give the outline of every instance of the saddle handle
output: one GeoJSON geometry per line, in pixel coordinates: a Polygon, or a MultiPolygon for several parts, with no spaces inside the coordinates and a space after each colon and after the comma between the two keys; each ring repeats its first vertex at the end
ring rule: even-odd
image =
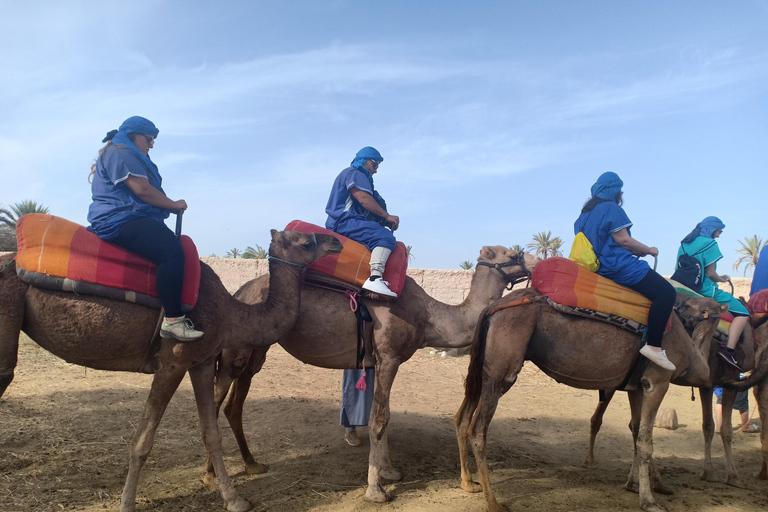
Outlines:
{"type": "Polygon", "coordinates": [[[182,220],[183,210],[177,210],[179,211],[175,212],[177,216],[176,220],[175,235],[179,239],[182,233],[182,220]]]}
{"type": "Polygon", "coordinates": [[[658,259],[656,255],[654,255],[654,259],[653,270],[656,271],[657,265],[657,261],[658,259]]]}

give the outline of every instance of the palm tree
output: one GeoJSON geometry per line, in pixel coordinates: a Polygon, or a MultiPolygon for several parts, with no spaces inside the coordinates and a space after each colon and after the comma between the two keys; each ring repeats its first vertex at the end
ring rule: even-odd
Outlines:
{"type": "Polygon", "coordinates": [[[415,257],[412,253],[412,246],[407,244],[406,249],[409,263],[412,259],[415,259],[415,257]]]}
{"type": "Polygon", "coordinates": [[[474,267],[474,262],[470,261],[464,261],[460,263],[460,268],[464,270],[472,270],[474,267]]]}
{"type": "Polygon", "coordinates": [[[259,244],[256,244],[256,248],[249,246],[246,249],[242,254],[242,259],[266,259],[268,255],[268,251],[260,246],[259,244]]]}
{"type": "Polygon", "coordinates": [[[548,233],[541,232],[534,235],[531,243],[526,246],[526,249],[532,249],[535,255],[543,259],[553,256],[562,256],[561,250],[559,250],[563,243],[562,239],[559,237],[552,237],[551,231],[547,232],[548,233]]]}
{"type": "Polygon", "coordinates": [[[240,253],[239,249],[233,248],[235,249],[231,249],[226,255],[226,257],[231,258],[237,258],[239,257],[241,253],[240,253]]]}
{"type": "Polygon", "coordinates": [[[36,213],[49,214],[49,208],[30,200],[26,200],[9,207],[10,211],[4,208],[0,208],[0,223],[8,226],[14,228],[19,218],[24,215],[32,213],[36,213]]]}
{"type": "Polygon", "coordinates": [[[516,244],[512,246],[509,248],[519,254],[523,254],[525,251],[524,247],[518,244],[516,244]]]}
{"type": "Polygon", "coordinates": [[[737,253],[743,254],[733,265],[733,270],[737,272],[740,264],[745,263],[743,276],[745,276],[747,271],[755,267],[758,261],[760,252],[768,241],[763,242],[756,234],[752,237],[745,237],[744,241],[738,240],[742,247],[736,250],[737,253]]]}

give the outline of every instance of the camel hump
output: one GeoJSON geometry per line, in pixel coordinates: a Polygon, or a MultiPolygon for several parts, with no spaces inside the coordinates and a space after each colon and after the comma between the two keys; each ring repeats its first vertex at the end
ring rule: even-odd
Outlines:
{"type": "MultiPolygon", "coordinates": [[[[33,286],[60,291],[68,291],[132,302],[159,309],[161,305],[156,284],[157,264],[113,244],[103,241],[83,226],[59,217],[40,214],[30,214],[21,217],[17,225],[18,252],[16,258],[17,273],[22,280],[33,286]]],[[[185,266],[182,296],[182,309],[186,312],[194,307],[198,299],[201,271],[198,252],[190,237],[181,236],[181,244],[185,254],[185,266]]]]}
{"type": "MultiPolygon", "coordinates": [[[[287,225],[285,229],[307,233],[319,233],[333,235],[342,243],[343,247],[341,253],[321,258],[307,267],[305,281],[310,284],[328,285],[359,292],[366,279],[370,276],[370,263],[371,252],[363,245],[349,238],[322,227],[295,219],[287,225]]],[[[389,284],[390,290],[400,296],[404,286],[408,263],[408,254],[405,245],[401,242],[397,242],[395,249],[391,254],[387,262],[383,277],[389,284]]]]}

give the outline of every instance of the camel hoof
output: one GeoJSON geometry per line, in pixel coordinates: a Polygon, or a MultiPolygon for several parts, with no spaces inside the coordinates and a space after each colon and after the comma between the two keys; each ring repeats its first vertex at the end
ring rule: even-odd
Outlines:
{"type": "Polygon", "coordinates": [[[587,469],[594,469],[594,463],[593,461],[585,460],[582,464],[582,468],[587,469]]]}
{"type": "Polygon", "coordinates": [[[482,485],[476,482],[472,481],[466,482],[462,481],[461,488],[465,491],[469,493],[477,493],[482,492],[482,485]]]}
{"type": "Polygon", "coordinates": [[[401,481],[403,478],[402,472],[394,467],[390,466],[390,467],[379,470],[379,476],[387,480],[394,481],[401,481]]]}
{"type": "Polygon", "coordinates": [[[489,512],[510,512],[509,508],[503,505],[497,504],[499,503],[495,503],[492,505],[488,505],[487,509],[488,511],[489,512]]]}
{"type": "Polygon", "coordinates": [[[216,485],[217,480],[214,472],[206,472],[203,478],[203,483],[207,486],[211,486],[216,485]]]}
{"type": "Polygon", "coordinates": [[[652,490],[658,494],[667,495],[673,495],[674,491],[669,487],[660,481],[655,481],[653,484],[652,490]]]}
{"type": "Polygon", "coordinates": [[[747,488],[746,484],[737,476],[732,476],[734,477],[727,477],[725,483],[732,486],[743,489],[747,488]]]}
{"type": "Polygon", "coordinates": [[[641,509],[647,512],[667,512],[666,508],[654,502],[650,503],[641,503],[640,505],[641,509]]]}
{"type": "Polygon", "coordinates": [[[253,463],[246,464],[245,469],[246,474],[254,475],[257,474],[263,474],[268,472],[269,468],[267,465],[255,462],[253,463]]]}
{"type": "Polygon", "coordinates": [[[240,497],[238,497],[236,501],[227,504],[226,509],[229,512],[245,512],[252,509],[253,505],[248,501],[240,497]]]}
{"type": "Polygon", "coordinates": [[[700,475],[700,479],[709,482],[717,482],[719,481],[716,477],[714,472],[709,470],[703,470],[701,474],[700,475]]]}
{"type": "Polygon", "coordinates": [[[384,503],[390,501],[390,496],[386,493],[381,485],[377,484],[374,486],[369,486],[366,492],[366,498],[371,501],[377,503],[384,503]]]}
{"type": "Polygon", "coordinates": [[[623,488],[624,490],[637,494],[639,493],[639,484],[636,482],[631,481],[627,481],[624,485],[623,488]]]}

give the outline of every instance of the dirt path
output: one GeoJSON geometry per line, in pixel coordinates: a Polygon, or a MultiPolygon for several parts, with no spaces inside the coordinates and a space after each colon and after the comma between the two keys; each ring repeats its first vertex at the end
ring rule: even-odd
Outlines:
{"type": "MultiPolygon", "coordinates": [[[[388,486],[396,498],[387,505],[370,504],[363,499],[367,475],[367,434],[362,449],[346,446],[337,420],[341,372],[305,366],[276,346],[268,355],[265,369],[257,376],[245,410],[246,431],[257,459],[271,467],[267,475],[244,475],[238,451],[225,420],[221,420],[226,462],[238,491],[253,502],[257,511],[483,511],[483,495],[468,495],[459,489],[458,455],[452,417],[460,405],[468,358],[440,358],[422,350],[400,368],[392,393],[392,419],[389,429],[393,464],[403,470],[405,481],[388,486]]],[[[127,467],[127,449],[150,385],[151,376],[88,370],[62,362],[22,336],[18,374],[0,404],[0,512],[83,510],[88,511],[117,510],[127,467]]],[[[497,499],[518,511],[593,511],[638,510],[637,496],[621,489],[631,462],[632,450],[626,398],[618,395],[607,413],[597,448],[598,469],[581,469],[588,440],[589,421],[598,393],[573,389],[557,384],[528,364],[514,388],[502,399],[489,433],[489,458],[497,499]]],[[[699,480],[703,444],[699,402],[690,402],[690,389],[673,387],[662,407],[675,407],[682,427],[676,431],[655,429],[655,459],[674,495],[657,498],[672,511],[741,511],[766,510],[765,484],[752,475],[759,467],[759,435],[738,434],[734,443],[735,459],[749,490],[699,480]]],[[[139,510],[176,511],[222,510],[218,491],[202,485],[204,454],[190,382],[186,378],[167,410],[154,447],[139,483],[139,510]]],[[[714,452],[717,469],[724,474],[722,444],[716,439],[714,452]]]]}

